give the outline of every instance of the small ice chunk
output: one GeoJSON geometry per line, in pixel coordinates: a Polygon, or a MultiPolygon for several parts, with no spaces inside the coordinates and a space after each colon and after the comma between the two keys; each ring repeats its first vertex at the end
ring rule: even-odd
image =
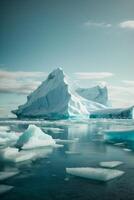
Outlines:
{"type": "Polygon", "coordinates": [[[122,150],[129,152],[133,151],[132,150],[127,148],[125,148],[122,150]]]}
{"type": "Polygon", "coordinates": [[[64,130],[64,129],[52,127],[43,127],[42,129],[45,131],[51,131],[56,134],[58,133],[62,133],[64,130]]]}
{"type": "Polygon", "coordinates": [[[63,144],[67,144],[76,142],[76,140],[72,140],[62,139],[55,139],[56,143],[63,144]]]}
{"type": "Polygon", "coordinates": [[[118,166],[124,163],[120,161],[107,161],[105,162],[100,162],[100,166],[102,167],[113,168],[118,166]]]}
{"type": "Polygon", "coordinates": [[[10,172],[4,171],[0,171],[0,181],[7,179],[18,174],[20,172],[16,171],[10,172]]]}
{"type": "Polygon", "coordinates": [[[71,151],[65,151],[66,154],[71,155],[79,155],[80,153],[81,152],[71,151]]]}
{"type": "Polygon", "coordinates": [[[29,149],[41,147],[46,146],[51,146],[55,145],[55,141],[50,135],[46,134],[38,127],[34,125],[29,125],[28,129],[21,135],[17,141],[16,145],[17,147],[21,147],[23,149],[29,149]]]}
{"type": "Polygon", "coordinates": [[[76,176],[90,179],[94,180],[103,181],[108,181],[112,179],[116,178],[124,174],[124,172],[119,170],[111,169],[98,168],[86,167],[80,167],[78,168],[66,168],[66,172],[69,174],[76,176]]]}
{"type": "Polygon", "coordinates": [[[14,188],[14,186],[6,185],[0,184],[0,194],[6,193],[7,192],[14,188]]]}
{"type": "Polygon", "coordinates": [[[31,159],[35,156],[34,152],[30,152],[30,153],[20,151],[20,153],[17,148],[9,147],[8,147],[4,149],[0,152],[0,159],[5,161],[12,162],[16,162],[14,163],[19,162],[25,161],[31,159]]]}
{"type": "Polygon", "coordinates": [[[9,131],[11,129],[7,126],[0,126],[0,131],[9,131]]]}
{"type": "Polygon", "coordinates": [[[115,146],[119,146],[122,147],[126,145],[123,143],[114,143],[115,146]]]}

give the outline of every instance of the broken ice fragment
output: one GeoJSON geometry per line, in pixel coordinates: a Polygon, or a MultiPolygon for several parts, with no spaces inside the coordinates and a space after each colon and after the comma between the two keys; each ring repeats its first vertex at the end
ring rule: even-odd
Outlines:
{"type": "Polygon", "coordinates": [[[100,166],[102,167],[113,168],[118,166],[124,163],[120,161],[107,161],[105,162],[100,162],[100,166]]]}
{"type": "Polygon", "coordinates": [[[66,168],[66,172],[69,174],[76,176],[85,178],[94,180],[103,181],[108,181],[112,179],[116,178],[124,174],[124,172],[119,170],[111,169],[98,168],[86,167],[79,167],[77,168],[66,168]]]}

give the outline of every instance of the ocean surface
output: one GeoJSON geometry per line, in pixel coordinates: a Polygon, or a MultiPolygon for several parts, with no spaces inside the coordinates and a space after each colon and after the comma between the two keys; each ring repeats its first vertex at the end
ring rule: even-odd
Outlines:
{"type": "Polygon", "coordinates": [[[38,126],[46,133],[51,135],[54,139],[58,139],[56,143],[63,144],[54,148],[50,147],[27,150],[27,154],[30,151],[35,152],[37,151],[41,154],[35,159],[17,163],[10,163],[0,160],[0,171],[18,170],[20,172],[16,175],[5,180],[1,180],[0,184],[15,186],[13,189],[0,195],[0,200],[77,200],[134,200],[134,142],[129,142],[125,141],[121,143],[112,143],[104,141],[104,130],[115,129],[121,129],[125,130],[130,129],[134,129],[134,120],[86,120],[82,119],[74,120],[45,121],[41,120],[24,120],[24,121],[13,119],[0,119],[0,126],[6,126],[10,128],[10,131],[14,131],[18,133],[24,132],[27,128],[29,124],[34,124],[38,126]],[[123,171],[126,173],[120,177],[107,182],[94,181],[89,179],[71,176],[66,173],[66,167],[99,167],[99,163],[103,161],[117,161],[123,161],[123,164],[115,168],[123,171]]]}

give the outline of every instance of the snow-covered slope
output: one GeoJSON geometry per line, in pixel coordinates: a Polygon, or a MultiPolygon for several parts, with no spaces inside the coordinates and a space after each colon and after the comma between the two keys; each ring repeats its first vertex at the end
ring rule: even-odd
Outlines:
{"type": "Polygon", "coordinates": [[[104,87],[102,87],[98,85],[98,86],[93,87],[89,88],[78,88],[76,91],[79,95],[87,99],[88,100],[89,100],[102,104],[107,106],[109,104],[108,99],[108,91],[106,86],[104,87]]]}
{"type": "Polygon", "coordinates": [[[63,72],[61,68],[58,68],[51,73],[50,73],[45,81],[33,92],[27,97],[27,102],[23,105],[19,106],[17,110],[11,111],[19,117],[23,118],[24,117],[30,118],[31,117],[41,118],[52,119],[58,119],[71,117],[78,116],[86,116],[88,117],[90,112],[96,110],[100,109],[104,109],[107,108],[103,105],[92,101],[87,100],[76,93],[72,87],[68,85],[67,81],[63,72]]]}
{"type": "Polygon", "coordinates": [[[132,106],[133,107],[125,108],[115,108],[100,110],[94,111],[90,113],[90,118],[104,118],[119,119],[133,119],[134,117],[134,107],[132,106]]]}

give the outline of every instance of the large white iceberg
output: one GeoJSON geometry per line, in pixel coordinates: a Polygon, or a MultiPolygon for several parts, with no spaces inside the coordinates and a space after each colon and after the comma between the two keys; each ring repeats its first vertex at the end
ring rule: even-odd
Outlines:
{"type": "Polygon", "coordinates": [[[46,134],[38,127],[34,125],[29,125],[28,129],[21,135],[17,141],[16,146],[21,148],[24,149],[39,148],[37,147],[51,146],[55,145],[55,141],[50,135],[46,134]]]}
{"type": "Polygon", "coordinates": [[[124,174],[124,172],[119,170],[111,169],[100,168],[84,167],[81,167],[77,168],[66,168],[66,172],[69,174],[80,177],[85,178],[91,179],[93,180],[104,181],[108,181],[112,179],[116,178],[124,174]]]}
{"type": "Polygon", "coordinates": [[[53,119],[57,119],[73,117],[80,116],[89,117],[90,110],[91,111],[92,111],[100,109],[104,109],[107,107],[103,105],[102,104],[87,100],[76,93],[71,84],[68,84],[67,78],[65,76],[62,69],[58,68],[51,73],[50,73],[45,81],[33,92],[27,97],[27,102],[23,105],[19,106],[17,110],[11,111],[15,114],[20,118],[31,118],[35,117],[38,118],[53,119]]]}
{"type": "Polygon", "coordinates": [[[102,104],[106,106],[109,104],[108,95],[108,91],[106,86],[103,87],[103,86],[98,85],[90,88],[80,88],[76,89],[76,92],[81,96],[88,100],[89,100],[102,104]]]}
{"type": "Polygon", "coordinates": [[[134,107],[132,106],[133,107],[125,108],[108,108],[100,110],[92,111],[90,114],[90,118],[103,118],[118,119],[133,119],[134,117],[134,107]]]}

